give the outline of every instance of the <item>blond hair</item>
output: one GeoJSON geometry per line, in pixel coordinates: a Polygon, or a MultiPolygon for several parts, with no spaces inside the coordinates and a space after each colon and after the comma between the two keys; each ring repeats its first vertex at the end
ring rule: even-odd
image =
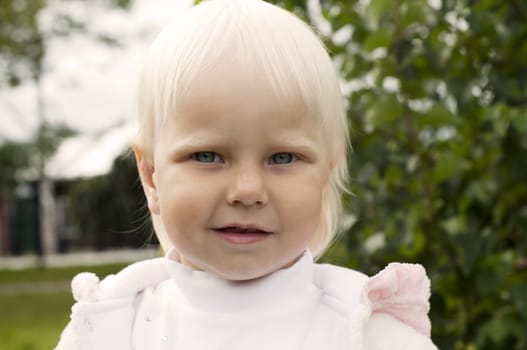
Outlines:
{"type": "MultiPolygon", "coordinates": [[[[341,195],[346,189],[348,175],[347,156],[349,145],[347,120],[343,100],[334,66],[324,46],[313,32],[304,22],[285,10],[260,0],[210,0],[193,7],[176,18],[159,34],[147,53],[143,66],[139,89],[139,130],[135,143],[142,151],[147,162],[152,162],[156,131],[166,118],[176,116],[177,103],[188,94],[196,77],[226,56],[254,68],[278,95],[286,100],[298,94],[305,106],[319,118],[328,154],[332,167],[328,187],[324,193],[320,227],[309,247],[315,256],[320,256],[332,241],[339,230],[342,213],[341,195]]],[[[158,237],[163,235],[163,229],[157,224],[158,237]]]]}

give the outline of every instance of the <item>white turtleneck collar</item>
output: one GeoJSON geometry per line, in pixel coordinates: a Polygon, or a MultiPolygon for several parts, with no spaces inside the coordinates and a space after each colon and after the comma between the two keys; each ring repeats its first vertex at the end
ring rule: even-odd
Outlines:
{"type": "Polygon", "coordinates": [[[251,312],[255,309],[264,310],[267,303],[273,309],[281,308],[301,304],[305,301],[312,300],[318,292],[313,283],[313,257],[309,251],[305,251],[297,262],[289,268],[282,269],[258,279],[247,281],[228,281],[208,272],[194,270],[180,263],[173,258],[174,251],[170,250],[165,257],[168,272],[183,296],[193,307],[202,311],[219,312],[231,312],[238,313],[251,312]]]}

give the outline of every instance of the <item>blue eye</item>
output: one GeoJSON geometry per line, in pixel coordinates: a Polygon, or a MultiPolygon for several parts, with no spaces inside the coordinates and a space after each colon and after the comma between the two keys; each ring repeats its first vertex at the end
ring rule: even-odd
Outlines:
{"type": "Polygon", "coordinates": [[[297,159],[295,155],[291,153],[281,152],[282,153],[277,153],[271,156],[271,163],[274,164],[288,164],[293,162],[297,159]]]}
{"type": "Polygon", "coordinates": [[[205,163],[209,163],[221,161],[220,157],[217,153],[209,151],[204,151],[202,152],[197,152],[192,154],[191,158],[196,161],[205,163]]]}

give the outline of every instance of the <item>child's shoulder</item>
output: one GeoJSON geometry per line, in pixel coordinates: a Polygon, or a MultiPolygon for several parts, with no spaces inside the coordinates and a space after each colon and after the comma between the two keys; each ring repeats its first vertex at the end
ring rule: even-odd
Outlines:
{"type": "Polygon", "coordinates": [[[436,349],[430,339],[431,324],[428,317],[430,292],[430,281],[424,268],[417,264],[391,263],[378,273],[371,277],[351,269],[325,264],[317,264],[315,270],[315,284],[324,291],[326,298],[333,299],[332,306],[352,312],[352,328],[361,328],[358,332],[363,334],[361,343],[368,345],[367,348],[384,349],[436,349]],[[377,337],[382,333],[384,337],[377,337]]]}
{"type": "Polygon", "coordinates": [[[333,310],[343,314],[351,312],[356,312],[357,307],[361,305],[361,294],[369,280],[368,276],[360,272],[351,269],[329,264],[314,264],[313,282],[322,292],[324,296],[324,302],[329,305],[333,310]]]}
{"type": "Polygon", "coordinates": [[[80,344],[89,344],[89,349],[131,349],[129,342],[136,305],[135,304],[137,296],[147,288],[157,285],[168,278],[168,274],[164,266],[164,258],[157,258],[136,263],[128,266],[116,274],[108,276],[101,281],[94,273],[81,273],[74,277],[71,284],[73,295],[76,302],[72,308],[70,323],[63,332],[56,350],[67,350],[84,348],[80,344]]]}
{"type": "Polygon", "coordinates": [[[168,278],[168,274],[164,266],[164,258],[156,258],[132,264],[126,267],[115,275],[109,275],[101,281],[94,273],[81,273],[74,277],[71,284],[74,299],[78,302],[92,302],[104,300],[127,298],[135,298],[136,295],[148,287],[153,286],[168,278]]]}

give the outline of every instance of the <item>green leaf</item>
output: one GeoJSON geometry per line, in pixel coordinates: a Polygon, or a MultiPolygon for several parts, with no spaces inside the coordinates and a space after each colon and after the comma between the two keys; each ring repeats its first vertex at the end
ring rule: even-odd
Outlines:
{"type": "Polygon", "coordinates": [[[404,26],[407,27],[414,23],[424,23],[428,22],[431,10],[427,3],[421,0],[414,0],[405,2],[401,5],[402,19],[404,26]]]}
{"type": "Polygon", "coordinates": [[[392,30],[386,27],[378,30],[370,34],[366,39],[364,46],[364,51],[371,52],[376,49],[382,47],[389,47],[392,42],[392,30]]]}
{"type": "Polygon", "coordinates": [[[384,127],[391,127],[388,125],[398,120],[401,116],[404,110],[403,105],[398,100],[396,96],[392,94],[387,94],[381,96],[378,100],[374,100],[370,109],[366,115],[366,122],[372,129],[372,130],[384,127]]]}
{"type": "Polygon", "coordinates": [[[393,186],[397,186],[401,184],[403,179],[404,174],[400,167],[395,164],[390,164],[386,172],[385,177],[387,184],[393,186]]]}
{"type": "Polygon", "coordinates": [[[479,342],[483,342],[485,338],[491,339],[495,344],[499,344],[505,341],[508,336],[519,334],[525,334],[525,324],[522,324],[522,321],[516,318],[513,310],[508,309],[506,315],[498,314],[485,322],[484,322],[480,332],[479,342]]]}
{"type": "Polygon", "coordinates": [[[397,4],[397,1],[387,0],[371,0],[368,5],[366,9],[366,14],[369,19],[377,26],[383,14],[396,8],[397,4]]]}
{"type": "Polygon", "coordinates": [[[456,124],[458,118],[452,113],[443,105],[435,104],[426,112],[421,115],[417,118],[417,124],[420,128],[429,127],[436,127],[440,126],[456,124]]]}
{"type": "Polygon", "coordinates": [[[444,154],[439,154],[435,166],[432,170],[431,177],[433,181],[437,184],[449,179],[457,178],[469,165],[468,161],[452,153],[448,153],[444,154]]]}
{"type": "Polygon", "coordinates": [[[527,108],[522,108],[524,109],[519,109],[513,110],[513,112],[511,116],[511,119],[512,123],[517,130],[522,134],[526,136],[527,136],[527,108]]]}

